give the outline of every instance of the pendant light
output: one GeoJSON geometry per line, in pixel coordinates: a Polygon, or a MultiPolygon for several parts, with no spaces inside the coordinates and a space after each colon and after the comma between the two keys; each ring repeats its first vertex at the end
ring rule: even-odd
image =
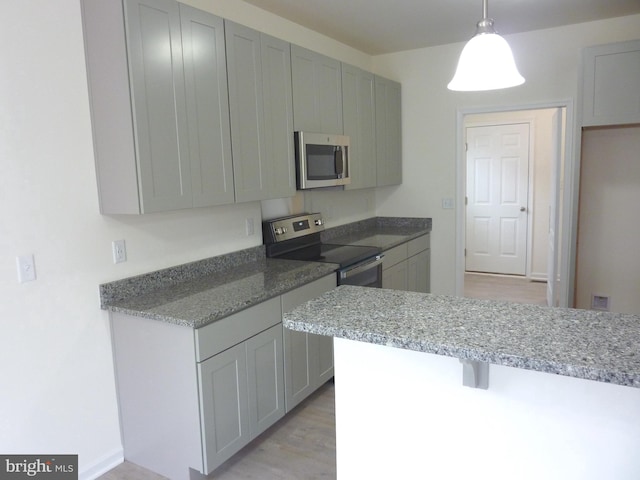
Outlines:
{"type": "Polygon", "coordinates": [[[523,84],[525,80],[519,73],[514,60],[512,52],[506,40],[496,33],[493,24],[493,19],[488,18],[488,0],[483,0],[483,18],[477,24],[476,34],[465,46],[460,56],[456,72],[448,86],[449,90],[462,91],[481,91],[507,88],[523,84]]]}

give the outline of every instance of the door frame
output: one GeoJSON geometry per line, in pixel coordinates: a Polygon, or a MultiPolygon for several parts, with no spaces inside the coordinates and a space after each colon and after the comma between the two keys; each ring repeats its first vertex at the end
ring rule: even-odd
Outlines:
{"type": "MultiPolygon", "coordinates": [[[[466,128],[522,124],[527,124],[529,127],[528,144],[528,169],[527,173],[528,177],[527,196],[527,228],[525,257],[525,277],[530,278],[531,274],[532,251],[533,219],[532,211],[533,199],[535,158],[534,152],[535,138],[535,122],[533,117],[524,115],[517,119],[495,122],[491,121],[475,122],[469,122],[465,123],[463,118],[463,126],[464,142],[466,142],[466,128]]],[[[466,248],[466,198],[466,183],[464,189],[463,201],[465,206],[464,217],[465,224],[464,241],[464,248],[466,248]]],[[[465,157],[464,170],[465,183],[467,180],[467,176],[466,159],[465,157]]],[[[463,270],[466,271],[466,257],[463,270]]]]}
{"type": "Polygon", "coordinates": [[[559,279],[559,306],[567,307],[572,305],[575,288],[575,259],[579,178],[580,167],[579,162],[580,147],[579,142],[580,136],[576,130],[574,99],[538,103],[504,106],[493,106],[466,108],[458,108],[456,116],[456,244],[455,267],[455,291],[458,296],[464,295],[464,275],[465,267],[464,250],[466,242],[465,235],[465,207],[464,203],[466,175],[466,152],[464,147],[465,135],[464,116],[471,114],[524,111],[553,108],[565,108],[565,116],[563,196],[556,207],[556,212],[563,211],[562,217],[561,236],[559,243],[560,264],[558,265],[559,279]]]}

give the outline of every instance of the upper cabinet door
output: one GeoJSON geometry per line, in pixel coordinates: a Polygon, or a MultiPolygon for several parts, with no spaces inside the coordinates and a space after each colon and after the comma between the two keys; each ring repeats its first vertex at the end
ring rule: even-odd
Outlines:
{"type": "Polygon", "coordinates": [[[134,122],[134,133],[137,146],[141,211],[145,213],[188,207],[192,206],[189,157],[189,151],[186,143],[187,133],[186,108],[180,27],[179,5],[172,0],[125,0],[126,32],[134,122]]]}
{"type": "Polygon", "coordinates": [[[292,64],[294,119],[294,127],[296,131],[305,131],[335,134],[343,134],[342,107],[342,84],[341,63],[336,60],[292,44],[291,48],[292,64]]]}
{"type": "Polygon", "coordinates": [[[186,98],[193,206],[198,207],[233,203],[234,199],[230,123],[227,83],[224,26],[223,19],[200,10],[180,4],[180,10],[186,98]]]}
{"type": "Polygon", "coordinates": [[[375,112],[376,134],[377,180],[377,186],[396,185],[402,183],[402,141],[401,134],[402,130],[401,123],[401,84],[375,75],[375,112]]]}
{"type": "Polygon", "coordinates": [[[269,162],[269,193],[267,198],[279,198],[295,196],[296,188],[294,144],[293,107],[291,69],[291,55],[289,43],[261,33],[261,49],[263,81],[264,115],[265,122],[264,135],[266,146],[266,152],[269,162]]]}
{"type": "Polygon", "coordinates": [[[350,136],[350,154],[352,178],[350,184],[345,186],[345,189],[369,188],[376,187],[375,114],[374,75],[354,66],[342,64],[343,113],[344,134],[350,136]]]}
{"type": "Polygon", "coordinates": [[[640,123],[640,40],[631,41],[585,48],[583,54],[583,126],[611,125],[640,123]]]}
{"type": "Polygon", "coordinates": [[[267,192],[266,177],[267,173],[265,145],[263,137],[264,119],[264,106],[262,87],[262,70],[260,40],[259,32],[225,20],[225,27],[229,88],[229,94],[235,189],[237,202],[261,200],[267,192]]]}
{"type": "Polygon", "coordinates": [[[290,50],[289,44],[226,20],[225,27],[229,84],[229,92],[236,201],[252,201],[291,196],[295,194],[295,167],[293,153],[293,133],[290,50]]]}

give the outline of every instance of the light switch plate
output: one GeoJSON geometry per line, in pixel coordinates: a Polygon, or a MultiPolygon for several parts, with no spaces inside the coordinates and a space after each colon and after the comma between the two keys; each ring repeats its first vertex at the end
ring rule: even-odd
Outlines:
{"type": "Polygon", "coordinates": [[[24,255],[16,257],[17,268],[18,274],[18,282],[23,283],[28,282],[36,280],[35,263],[33,255],[24,255]]]}
{"type": "Polygon", "coordinates": [[[454,202],[453,198],[442,198],[442,208],[445,209],[453,209],[454,207],[454,202]]]}

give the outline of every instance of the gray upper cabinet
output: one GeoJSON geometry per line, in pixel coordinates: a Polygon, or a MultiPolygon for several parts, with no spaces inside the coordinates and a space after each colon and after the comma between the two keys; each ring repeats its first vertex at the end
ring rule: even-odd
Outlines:
{"type": "Polygon", "coordinates": [[[232,202],[230,167],[230,144],[226,92],[222,21],[217,17],[188,8],[182,8],[174,0],[130,0],[118,1],[83,0],[83,21],[95,151],[101,210],[104,214],[147,213],[232,202]],[[191,47],[196,41],[205,54],[192,55],[191,47]]]}
{"type": "Polygon", "coordinates": [[[617,43],[585,48],[583,52],[583,126],[611,125],[640,123],[640,40],[617,43]]]}
{"type": "Polygon", "coordinates": [[[375,108],[374,75],[351,65],[342,64],[343,119],[344,134],[350,136],[351,184],[345,186],[345,189],[354,189],[375,187],[377,182],[376,176],[375,125],[375,108]]]}
{"type": "Polygon", "coordinates": [[[335,134],[343,134],[342,99],[342,86],[341,63],[336,60],[292,44],[291,51],[293,90],[294,120],[294,130],[299,131],[305,131],[335,134]]]}
{"type": "Polygon", "coordinates": [[[398,82],[375,76],[375,108],[377,172],[377,186],[396,185],[402,183],[402,165],[401,86],[398,82]]]}
{"type": "Polygon", "coordinates": [[[293,146],[293,119],[290,44],[232,22],[225,21],[232,143],[236,202],[286,197],[295,195],[295,170],[293,146]]]}
{"type": "Polygon", "coordinates": [[[194,207],[208,206],[233,203],[234,199],[231,140],[229,116],[224,28],[223,19],[180,3],[180,12],[182,28],[182,44],[186,93],[192,192],[194,207]]]}

